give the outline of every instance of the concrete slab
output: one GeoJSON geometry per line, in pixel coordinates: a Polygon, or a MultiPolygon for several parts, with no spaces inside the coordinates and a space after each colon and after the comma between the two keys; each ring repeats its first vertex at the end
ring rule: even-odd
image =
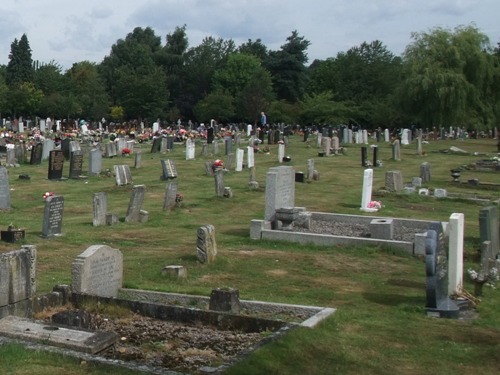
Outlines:
{"type": "Polygon", "coordinates": [[[99,352],[114,344],[118,340],[118,336],[112,332],[95,332],[78,330],[52,325],[46,324],[28,319],[11,316],[0,319],[0,336],[4,336],[16,339],[24,340],[41,343],[74,350],[87,353],[94,354],[99,352]]]}

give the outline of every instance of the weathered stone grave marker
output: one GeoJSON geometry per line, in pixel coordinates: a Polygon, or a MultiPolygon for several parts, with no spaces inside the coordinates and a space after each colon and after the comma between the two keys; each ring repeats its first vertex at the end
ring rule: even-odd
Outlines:
{"type": "Polygon", "coordinates": [[[42,236],[46,238],[57,236],[62,234],[62,224],[64,205],[64,196],[50,196],[46,198],[45,203],[43,223],[42,232],[42,236]]]}

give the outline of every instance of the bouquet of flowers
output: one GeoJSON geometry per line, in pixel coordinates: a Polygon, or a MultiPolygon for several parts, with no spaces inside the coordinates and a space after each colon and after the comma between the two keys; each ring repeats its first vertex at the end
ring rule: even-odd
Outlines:
{"type": "Polygon", "coordinates": [[[42,197],[44,198],[42,199],[46,200],[48,197],[53,196],[56,194],[53,192],[45,192],[42,197]]]}
{"type": "Polygon", "coordinates": [[[379,201],[371,201],[370,203],[369,201],[368,208],[373,208],[378,210],[382,208],[382,203],[379,201]]]}

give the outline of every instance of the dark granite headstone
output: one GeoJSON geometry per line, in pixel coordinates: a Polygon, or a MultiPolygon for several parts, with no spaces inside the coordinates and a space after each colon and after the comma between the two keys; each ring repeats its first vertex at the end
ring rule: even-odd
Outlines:
{"type": "Polygon", "coordinates": [[[208,144],[212,144],[214,139],[214,129],[212,128],[208,128],[207,131],[207,142],[208,144]]]}
{"type": "Polygon", "coordinates": [[[444,244],[441,223],[437,222],[432,222],[429,229],[425,240],[426,278],[426,309],[428,313],[439,317],[450,318],[457,318],[459,313],[459,309],[455,302],[450,299],[448,295],[448,263],[447,252],[444,244]]]}
{"type": "Polygon", "coordinates": [[[83,151],[79,150],[81,151],[73,151],[71,152],[70,161],[69,174],[69,178],[78,178],[82,176],[83,166],[83,151]]]}
{"type": "Polygon", "coordinates": [[[158,138],[154,138],[151,150],[151,153],[156,153],[160,152],[161,148],[161,139],[159,136],[158,138]]]}
{"type": "Polygon", "coordinates": [[[367,165],[367,147],[363,146],[362,148],[361,146],[361,165],[364,167],[368,166],[367,165]]]}
{"type": "Polygon", "coordinates": [[[42,237],[52,237],[61,234],[63,213],[64,205],[64,196],[49,196],[45,202],[44,216],[42,232],[42,237]]]}
{"type": "Polygon", "coordinates": [[[172,179],[177,177],[177,172],[176,168],[175,163],[173,160],[169,159],[165,160],[161,160],[163,175],[162,173],[161,179],[164,180],[172,179]]]}
{"type": "Polygon", "coordinates": [[[36,165],[41,164],[43,151],[43,144],[41,143],[37,143],[33,146],[31,154],[30,163],[32,165],[36,165]]]}
{"type": "Polygon", "coordinates": [[[70,144],[71,140],[68,138],[66,138],[61,141],[61,149],[66,160],[69,160],[70,154],[70,144]]]}
{"type": "Polygon", "coordinates": [[[167,150],[169,151],[173,150],[174,146],[174,141],[175,137],[171,136],[169,136],[166,138],[167,144],[167,150]]]}
{"type": "Polygon", "coordinates": [[[48,176],[48,180],[55,180],[62,179],[64,160],[64,154],[62,150],[53,150],[49,153],[48,176]]]}

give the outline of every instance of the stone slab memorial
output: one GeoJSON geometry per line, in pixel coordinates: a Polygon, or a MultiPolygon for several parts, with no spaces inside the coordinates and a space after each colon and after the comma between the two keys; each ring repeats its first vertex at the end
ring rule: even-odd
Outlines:
{"type": "Polygon", "coordinates": [[[118,186],[122,186],[127,185],[132,183],[132,178],[130,170],[130,167],[127,165],[114,165],[114,170],[116,182],[117,187],[118,186]]]}
{"type": "Polygon", "coordinates": [[[107,194],[104,192],[97,192],[99,193],[94,193],[93,198],[93,226],[102,226],[106,225],[107,205],[107,194]]]}
{"type": "Polygon", "coordinates": [[[89,247],[74,260],[71,271],[72,279],[72,292],[104,297],[117,297],[119,289],[122,287],[123,279],[123,255],[121,251],[110,247],[106,245],[93,245],[89,247]]]}
{"type": "Polygon", "coordinates": [[[161,151],[161,147],[162,139],[161,137],[157,137],[153,139],[153,141],[151,149],[151,153],[158,153],[161,151]]]}
{"type": "Polygon", "coordinates": [[[214,262],[217,254],[217,248],[215,236],[215,226],[208,224],[200,227],[197,232],[197,258],[200,263],[210,263],[214,262]]]}
{"type": "Polygon", "coordinates": [[[92,149],[89,154],[89,175],[94,176],[99,175],[102,171],[102,152],[98,149],[92,149]]]}
{"type": "Polygon", "coordinates": [[[266,175],[266,193],[265,220],[274,221],[275,219],[276,210],[280,208],[287,208],[294,207],[295,203],[295,171],[293,167],[287,166],[281,166],[277,167],[273,167],[269,169],[266,175]]]}
{"type": "Polygon", "coordinates": [[[63,179],[63,170],[65,157],[63,151],[59,150],[54,150],[49,153],[48,174],[48,180],[59,180],[63,179]]]}
{"type": "Polygon", "coordinates": [[[43,152],[43,143],[36,143],[36,144],[32,146],[32,148],[30,160],[30,164],[33,165],[37,165],[41,164],[43,152]]]}
{"type": "Polygon", "coordinates": [[[464,213],[453,213],[450,217],[448,226],[449,234],[449,278],[448,295],[460,295],[463,290],[463,264],[464,234],[464,213]]]}
{"type": "Polygon", "coordinates": [[[133,187],[130,199],[126,217],[125,216],[125,221],[130,223],[135,222],[140,222],[141,220],[142,203],[143,203],[145,195],[145,185],[137,185],[133,187]]]}
{"type": "Polygon", "coordinates": [[[171,210],[176,206],[177,184],[178,183],[170,182],[166,184],[166,187],[164,199],[163,210],[171,210]]]}
{"type": "Polygon", "coordinates": [[[9,184],[9,178],[7,170],[7,168],[3,166],[0,166],[0,210],[9,210],[11,207],[10,189],[9,184]]]}
{"type": "Polygon", "coordinates": [[[76,179],[81,178],[83,173],[83,151],[79,150],[75,150],[77,151],[72,151],[70,155],[69,177],[69,178],[76,179]]]}
{"type": "Polygon", "coordinates": [[[64,197],[55,195],[46,198],[45,202],[43,222],[42,231],[42,237],[48,238],[50,237],[57,236],[62,234],[62,225],[64,206],[64,197]]]}
{"type": "Polygon", "coordinates": [[[483,207],[485,208],[480,209],[479,214],[479,225],[480,243],[487,241],[489,241],[491,246],[491,253],[489,257],[492,259],[500,257],[500,231],[498,209],[496,206],[483,207]]]}
{"type": "Polygon", "coordinates": [[[366,212],[375,212],[379,209],[370,207],[371,197],[372,197],[373,177],[373,169],[365,169],[364,172],[363,180],[362,197],[360,210],[366,212]]]}
{"type": "Polygon", "coordinates": [[[170,159],[165,159],[167,160],[161,160],[162,167],[162,171],[161,180],[167,180],[177,178],[177,171],[176,166],[174,160],[170,159]]]}

